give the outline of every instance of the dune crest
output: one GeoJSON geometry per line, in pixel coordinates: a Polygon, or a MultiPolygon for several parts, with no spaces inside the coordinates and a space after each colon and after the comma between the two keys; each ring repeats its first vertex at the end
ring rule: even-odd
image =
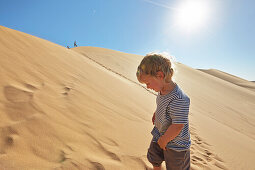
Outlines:
{"type": "Polygon", "coordinates": [[[219,70],[213,69],[207,69],[209,70],[201,69],[197,69],[203,72],[207,73],[213,76],[217,77],[221,79],[237,85],[241,87],[247,88],[248,89],[254,92],[255,92],[255,85],[254,83],[241,78],[219,70]]]}

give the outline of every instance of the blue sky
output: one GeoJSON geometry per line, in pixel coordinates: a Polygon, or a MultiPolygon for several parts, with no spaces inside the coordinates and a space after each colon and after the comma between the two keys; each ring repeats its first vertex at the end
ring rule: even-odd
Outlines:
{"type": "MultiPolygon", "coordinates": [[[[208,2],[209,6],[206,19],[201,23],[199,27],[191,31],[184,26],[176,25],[176,13],[181,10],[180,4],[189,1],[200,1],[198,0],[91,0],[21,0],[0,0],[1,4],[0,9],[0,25],[27,33],[45,39],[63,46],[68,46],[72,47],[75,39],[77,42],[78,46],[89,46],[102,47],[129,53],[144,55],[149,52],[167,52],[174,56],[177,61],[194,68],[208,69],[213,68],[221,70],[248,80],[255,81],[255,9],[255,0],[203,0],[208,2]]],[[[196,23],[190,23],[196,26],[196,23]]]]}

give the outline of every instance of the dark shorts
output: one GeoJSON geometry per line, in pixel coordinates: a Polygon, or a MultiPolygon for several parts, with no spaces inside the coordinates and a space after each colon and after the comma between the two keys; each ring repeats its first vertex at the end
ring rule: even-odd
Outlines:
{"type": "Polygon", "coordinates": [[[168,148],[165,150],[161,149],[157,142],[151,142],[150,146],[148,150],[147,157],[148,161],[155,167],[159,167],[162,163],[164,161],[165,161],[167,170],[189,170],[190,168],[190,150],[182,151],[178,152],[168,148]]]}

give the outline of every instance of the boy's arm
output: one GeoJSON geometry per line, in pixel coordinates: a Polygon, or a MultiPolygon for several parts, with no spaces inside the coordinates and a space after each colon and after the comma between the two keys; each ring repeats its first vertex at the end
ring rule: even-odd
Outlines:
{"type": "Polygon", "coordinates": [[[166,147],[167,143],[174,139],[177,135],[178,136],[182,129],[183,129],[184,125],[185,124],[171,124],[168,128],[166,132],[159,138],[158,143],[162,149],[166,150],[166,147]]]}
{"type": "Polygon", "coordinates": [[[155,111],[152,118],[152,122],[154,126],[155,120],[155,111]]]}

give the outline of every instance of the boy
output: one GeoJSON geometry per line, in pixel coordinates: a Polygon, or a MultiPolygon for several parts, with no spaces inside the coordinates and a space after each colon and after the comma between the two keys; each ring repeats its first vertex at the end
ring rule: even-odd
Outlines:
{"type": "Polygon", "coordinates": [[[157,99],[156,98],[157,107],[152,119],[153,123],[155,125],[151,133],[153,136],[147,155],[148,160],[153,166],[154,170],[161,170],[161,163],[165,161],[167,170],[190,170],[190,147],[191,143],[189,129],[189,123],[188,119],[190,100],[188,96],[184,94],[177,84],[172,81],[173,71],[170,60],[160,54],[147,54],[143,59],[138,67],[136,75],[139,82],[146,84],[147,88],[149,88],[157,92],[158,92],[157,99]]]}

